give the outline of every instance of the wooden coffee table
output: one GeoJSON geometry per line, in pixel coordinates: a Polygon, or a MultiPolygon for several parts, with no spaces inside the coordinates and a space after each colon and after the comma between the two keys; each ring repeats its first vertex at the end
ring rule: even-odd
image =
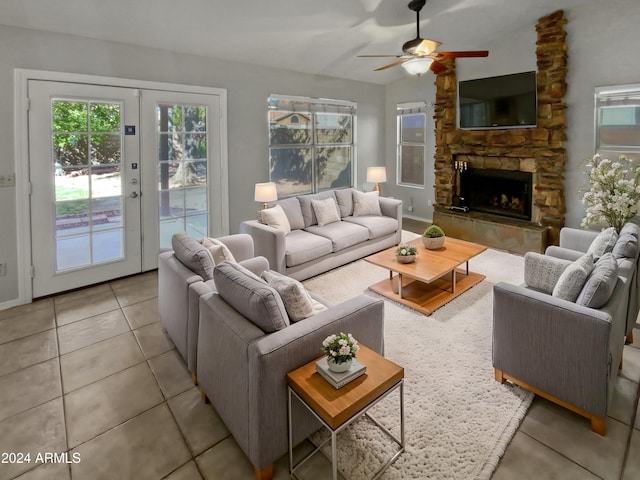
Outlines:
{"type": "Polygon", "coordinates": [[[395,254],[396,246],[365,258],[365,261],[390,270],[389,278],[370,286],[370,290],[428,315],[482,281],[486,276],[469,271],[468,261],[488,248],[487,247],[462,240],[446,237],[443,248],[435,250],[429,250],[424,247],[420,238],[408,243],[418,248],[418,252],[415,263],[402,264],[397,261],[395,254]],[[459,268],[464,264],[465,269],[459,268]]]}

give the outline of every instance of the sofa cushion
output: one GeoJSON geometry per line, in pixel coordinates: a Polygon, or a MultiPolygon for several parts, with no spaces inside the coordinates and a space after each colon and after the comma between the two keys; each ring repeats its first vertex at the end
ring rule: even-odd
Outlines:
{"type": "Polygon", "coordinates": [[[555,286],[564,271],[572,262],[568,260],[561,259],[533,252],[527,252],[524,258],[524,278],[525,284],[529,287],[551,295],[555,286]]]}
{"type": "Polygon", "coordinates": [[[315,235],[304,230],[293,230],[290,234],[285,237],[285,262],[287,267],[293,267],[321,257],[328,254],[332,253],[332,241],[321,236],[315,235]]]}
{"type": "Polygon", "coordinates": [[[219,295],[234,309],[257,326],[267,334],[284,328],[289,325],[287,313],[282,301],[277,291],[258,278],[257,280],[228,262],[224,262],[214,268],[214,281],[219,295]]]}
{"type": "Polygon", "coordinates": [[[353,188],[346,189],[338,189],[334,191],[340,213],[341,218],[350,217],[353,213],[353,188]]]}
{"type": "Polygon", "coordinates": [[[288,219],[283,209],[280,205],[275,205],[274,207],[268,208],[261,211],[262,222],[268,225],[283,231],[286,235],[290,233],[291,229],[288,219]]]}
{"type": "Polygon", "coordinates": [[[618,265],[612,253],[605,253],[596,263],[593,270],[587,279],[575,303],[592,308],[599,308],[605,305],[611,296],[617,283],[618,277],[618,265]]]}
{"type": "Polygon", "coordinates": [[[573,302],[575,302],[593,268],[593,254],[587,253],[568,266],[566,268],[560,276],[553,290],[552,295],[559,298],[573,302]]]}
{"type": "Polygon", "coordinates": [[[299,321],[309,317],[316,313],[312,299],[302,284],[298,281],[274,271],[267,270],[262,273],[262,278],[272,287],[277,291],[281,298],[291,322],[299,321]]]}
{"type": "Polygon", "coordinates": [[[236,261],[232,253],[228,247],[224,243],[217,239],[213,238],[208,238],[206,237],[202,239],[202,244],[211,254],[216,265],[222,261],[227,261],[234,262],[236,261]]]}
{"type": "Polygon", "coordinates": [[[353,216],[344,218],[344,221],[356,224],[367,228],[369,233],[369,239],[376,239],[394,233],[398,230],[398,219],[385,216],[377,216],[373,215],[371,216],[359,216],[357,217],[353,216]]]}
{"type": "Polygon", "coordinates": [[[314,199],[311,201],[313,210],[316,216],[318,226],[323,226],[332,223],[340,221],[340,217],[335,199],[329,198],[322,200],[318,200],[314,199]]]}
{"type": "Polygon", "coordinates": [[[304,220],[301,208],[300,203],[297,197],[291,197],[269,204],[270,207],[277,205],[281,206],[289,222],[291,230],[304,228],[304,220]]]}
{"type": "Polygon", "coordinates": [[[171,242],[174,254],[179,261],[188,268],[201,277],[206,281],[213,277],[214,261],[208,250],[197,240],[183,233],[173,234],[171,242]]]}
{"type": "Polygon", "coordinates": [[[628,222],[623,227],[619,233],[619,235],[622,235],[626,233],[630,234],[636,237],[636,238],[640,238],[640,226],[634,223],[628,222]]]}
{"type": "Polygon", "coordinates": [[[362,192],[355,190],[353,192],[354,208],[353,217],[375,215],[382,215],[379,203],[379,195],[377,191],[367,192],[362,192]]]}
{"type": "Polygon", "coordinates": [[[303,195],[297,197],[299,201],[302,212],[305,227],[312,225],[317,224],[317,219],[311,203],[312,200],[323,200],[329,198],[335,199],[335,194],[333,190],[329,190],[315,194],[303,195]]]}
{"type": "Polygon", "coordinates": [[[613,256],[617,259],[622,258],[628,258],[635,259],[638,252],[638,238],[632,234],[627,232],[622,232],[620,235],[613,248],[612,251],[613,256]]]}
{"type": "Polygon", "coordinates": [[[587,251],[587,253],[591,253],[596,260],[598,258],[604,254],[612,251],[618,238],[618,235],[614,227],[609,227],[598,234],[596,238],[592,242],[587,251]]]}
{"type": "Polygon", "coordinates": [[[369,233],[367,229],[359,225],[341,221],[322,226],[315,225],[306,228],[305,231],[325,238],[331,240],[332,251],[336,252],[368,240],[369,238],[369,233]]]}

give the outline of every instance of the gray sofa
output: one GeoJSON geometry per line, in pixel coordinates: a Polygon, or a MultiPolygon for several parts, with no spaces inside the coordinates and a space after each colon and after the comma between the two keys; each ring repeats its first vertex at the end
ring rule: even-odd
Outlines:
{"type": "Polygon", "coordinates": [[[606,415],[612,399],[617,371],[621,365],[628,320],[637,310],[630,299],[639,294],[632,289],[637,272],[638,254],[638,226],[630,224],[623,233],[603,250],[594,239],[601,238],[598,233],[565,228],[561,232],[561,246],[547,249],[546,255],[530,253],[525,256],[525,284],[513,285],[501,282],[494,285],[493,324],[493,363],[496,381],[508,380],[590,419],[593,430],[602,435],[606,432],[606,415]],[[572,279],[565,271],[581,262],[589,250],[600,258],[592,272],[584,272],[587,279],[575,284],[580,291],[575,302],[558,296],[559,278],[565,273],[564,281],[572,279]],[[609,265],[608,273],[603,274],[603,268],[609,265]]]}
{"type": "Polygon", "coordinates": [[[402,228],[402,204],[400,200],[383,197],[378,198],[381,215],[354,215],[354,189],[330,190],[316,194],[293,197],[271,203],[269,206],[280,205],[286,214],[291,230],[288,234],[283,231],[255,220],[242,222],[238,231],[251,235],[254,240],[256,254],[267,258],[272,269],[296,279],[301,280],[311,277],[400,243],[402,228]],[[328,198],[334,199],[339,213],[339,221],[319,227],[312,203],[313,200],[323,200],[328,198]]]}
{"type": "MultiPolygon", "coordinates": [[[[197,370],[197,357],[196,353],[199,317],[199,299],[201,295],[215,291],[215,284],[212,277],[214,264],[213,260],[205,250],[200,241],[183,235],[176,235],[172,240],[179,250],[178,257],[173,249],[159,254],[158,271],[158,302],[160,319],[167,332],[192,373],[194,382],[196,382],[195,374],[197,370]],[[180,247],[174,242],[180,237],[180,247]]],[[[217,239],[227,246],[236,260],[251,270],[260,272],[269,266],[265,258],[254,257],[253,239],[248,235],[237,234],[221,237],[217,239]]]]}
{"type": "MultiPolygon", "coordinates": [[[[238,444],[253,464],[258,479],[271,478],[273,462],[288,451],[286,374],[321,355],[321,343],[328,335],[341,332],[351,333],[358,341],[379,353],[383,353],[383,302],[366,295],[360,295],[338,305],[332,305],[316,297],[328,309],[292,324],[283,310],[282,302],[275,289],[225,263],[216,266],[214,274],[217,291],[200,297],[197,373],[199,384],[203,393],[211,402],[238,444]]],[[[320,427],[318,422],[294,402],[295,429],[293,441],[296,445],[320,427]]]]}

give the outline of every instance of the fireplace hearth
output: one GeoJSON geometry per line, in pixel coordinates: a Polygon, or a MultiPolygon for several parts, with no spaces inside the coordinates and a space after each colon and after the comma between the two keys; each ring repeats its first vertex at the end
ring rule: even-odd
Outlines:
{"type": "Polygon", "coordinates": [[[471,168],[460,173],[460,184],[461,200],[470,210],[507,217],[530,221],[532,217],[532,172],[471,168]]]}

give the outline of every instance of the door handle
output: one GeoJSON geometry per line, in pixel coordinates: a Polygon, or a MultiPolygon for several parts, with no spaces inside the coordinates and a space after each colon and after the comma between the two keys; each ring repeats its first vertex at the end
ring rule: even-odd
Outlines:
{"type": "Polygon", "coordinates": [[[130,195],[131,198],[137,198],[139,195],[137,191],[133,191],[130,195]]]}

